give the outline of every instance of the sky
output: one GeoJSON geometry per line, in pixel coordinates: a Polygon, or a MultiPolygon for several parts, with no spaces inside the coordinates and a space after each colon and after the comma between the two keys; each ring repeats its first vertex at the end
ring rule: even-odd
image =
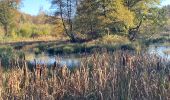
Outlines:
{"type": "Polygon", "coordinates": [[[161,5],[170,5],[170,0],[163,0],[161,5]]]}
{"type": "MultiPolygon", "coordinates": [[[[51,6],[50,1],[51,0],[23,0],[23,2],[21,6],[20,11],[31,15],[37,15],[40,9],[40,8],[44,8],[42,9],[48,12],[51,6]]],[[[170,4],[170,0],[162,0],[164,1],[160,4],[162,5],[166,5],[170,4]]]]}
{"type": "Polygon", "coordinates": [[[49,10],[51,6],[50,0],[23,0],[22,3],[21,8],[20,6],[20,11],[31,15],[37,15],[39,12],[40,8],[43,8],[43,10],[48,11],[49,11],[49,10]]]}

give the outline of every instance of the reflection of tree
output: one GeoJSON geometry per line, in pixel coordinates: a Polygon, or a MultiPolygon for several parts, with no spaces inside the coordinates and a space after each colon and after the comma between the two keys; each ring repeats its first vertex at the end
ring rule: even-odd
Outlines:
{"type": "Polygon", "coordinates": [[[26,60],[30,61],[34,61],[35,57],[35,54],[26,52],[25,54],[26,60]]]}

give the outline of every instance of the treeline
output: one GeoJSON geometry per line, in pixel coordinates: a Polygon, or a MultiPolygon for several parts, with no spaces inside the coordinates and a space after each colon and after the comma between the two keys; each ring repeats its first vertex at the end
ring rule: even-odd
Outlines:
{"type": "Polygon", "coordinates": [[[14,37],[35,37],[43,35],[54,35],[52,36],[64,35],[70,38],[70,40],[74,42],[79,41],[90,40],[105,36],[106,35],[119,35],[127,37],[131,40],[135,40],[138,37],[139,33],[152,34],[158,32],[163,28],[167,21],[167,15],[166,17],[168,7],[160,7],[160,0],[50,0],[52,5],[53,11],[52,9],[52,14],[47,14],[42,11],[36,16],[32,16],[19,12],[18,8],[19,9],[21,1],[19,0],[0,0],[0,24],[1,22],[0,31],[0,35],[7,37],[11,36],[14,37]]]}
{"type": "Polygon", "coordinates": [[[136,39],[138,34],[141,33],[146,33],[148,34],[158,32],[166,23],[166,11],[165,9],[160,7],[160,0],[52,0],[52,4],[56,11],[55,10],[55,15],[61,17],[64,27],[65,33],[69,36],[72,41],[76,41],[80,39],[83,36],[77,37],[77,33],[83,34],[84,37],[89,39],[89,38],[93,39],[96,38],[101,37],[107,34],[116,34],[128,36],[130,40],[134,40],[136,39]]]}
{"type": "Polygon", "coordinates": [[[62,35],[63,31],[61,20],[59,18],[55,18],[55,22],[53,21],[54,19],[52,16],[49,16],[44,13],[46,12],[41,12],[36,16],[32,16],[25,14],[21,13],[19,27],[17,29],[17,36],[26,37],[33,37],[33,38],[45,35],[48,36],[46,35],[57,36],[62,35]]]}
{"type": "Polygon", "coordinates": [[[43,10],[40,10],[39,14],[36,16],[32,16],[28,14],[23,13],[19,11],[20,5],[23,2],[19,0],[1,0],[0,3],[0,32],[1,38],[4,37],[24,37],[29,38],[33,37],[33,38],[45,35],[49,35],[56,36],[62,35],[63,31],[61,20],[60,18],[52,16],[47,15],[43,10]]]}

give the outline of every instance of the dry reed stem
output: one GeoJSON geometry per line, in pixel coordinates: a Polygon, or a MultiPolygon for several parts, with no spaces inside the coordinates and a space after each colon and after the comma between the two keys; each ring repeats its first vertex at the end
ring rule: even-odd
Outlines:
{"type": "Polygon", "coordinates": [[[1,73],[4,78],[0,78],[2,81],[2,85],[0,85],[2,99],[10,99],[17,98],[15,99],[36,100],[55,100],[53,99],[62,100],[66,100],[70,99],[77,100],[81,99],[82,100],[87,100],[91,99],[98,100],[110,99],[117,100],[125,100],[129,99],[136,100],[170,100],[170,69],[169,67],[170,63],[153,55],[144,55],[146,54],[140,55],[136,55],[132,53],[127,52],[117,51],[119,52],[98,54],[98,53],[93,54],[91,58],[86,58],[81,64],[80,66],[76,68],[72,71],[65,65],[63,67],[59,67],[59,61],[50,68],[45,65],[37,64],[36,65],[35,71],[30,71],[25,63],[18,64],[23,68],[15,68],[11,69],[8,73],[1,73]]]}

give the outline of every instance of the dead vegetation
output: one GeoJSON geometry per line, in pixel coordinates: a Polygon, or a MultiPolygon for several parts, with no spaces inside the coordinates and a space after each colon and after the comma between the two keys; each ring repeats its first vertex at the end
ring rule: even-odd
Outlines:
{"type": "Polygon", "coordinates": [[[145,54],[139,55],[127,52],[118,51],[113,53],[104,53],[100,54],[96,53],[89,57],[82,60],[81,65],[73,70],[71,70],[65,66],[59,66],[59,61],[56,61],[57,64],[51,65],[50,69],[45,65],[36,64],[33,70],[29,70],[27,66],[26,62],[20,63],[19,67],[13,66],[9,71],[3,72],[1,66],[0,89],[0,95],[1,99],[8,100],[170,100],[170,70],[169,65],[165,59],[158,58],[157,56],[145,54]]]}

